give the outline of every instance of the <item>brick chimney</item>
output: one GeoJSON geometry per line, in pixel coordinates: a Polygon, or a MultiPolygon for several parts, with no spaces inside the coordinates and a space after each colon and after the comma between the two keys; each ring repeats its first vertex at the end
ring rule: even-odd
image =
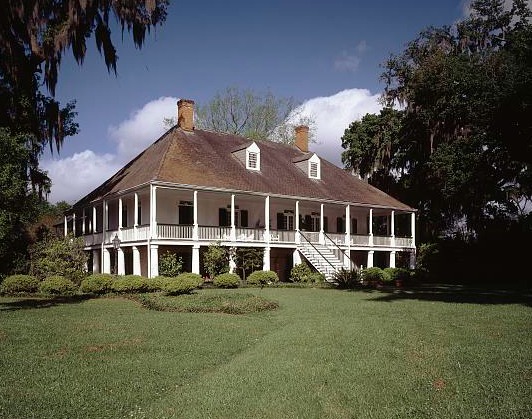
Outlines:
{"type": "Polygon", "coordinates": [[[184,130],[189,131],[194,131],[194,101],[187,99],[181,99],[177,102],[178,112],[178,116],[177,125],[184,130]]]}
{"type": "Polygon", "coordinates": [[[308,152],[308,139],[309,127],[304,125],[300,125],[300,126],[295,127],[295,144],[300,150],[304,152],[308,152]]]}

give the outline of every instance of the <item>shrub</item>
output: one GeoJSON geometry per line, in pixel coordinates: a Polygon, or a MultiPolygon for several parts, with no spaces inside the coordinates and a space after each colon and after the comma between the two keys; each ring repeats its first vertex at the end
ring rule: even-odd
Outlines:
{"type": "Polygon", "coordinates": [[[236,274],[232,273],[225,273],[215,277],[213,281],[214,285],[221,288],[234,288],[238,287],[240,281],[240,277],[236,274]]]}
{"type": "Polygon", "coordinates": [[[389,267],[387,268],[385,268],[382,270],[383,274],[383,282],[389,283],[394,281],[395,279],[395,272],[397,268],[393,268],[389,267]]]}
{"type": "Polygon", "coordinates": [[[158,277],[152,278],[145,278],[146,291],[149,292],[163,291],[164,287],[172,278],[173,277],[156,276],[158,277]]]}
{"type": "Polygon", "coordinates": [[[206,270],[210,278],[214,277],[221,274],[229,272],[229,268],[230,250],[227,248],[222,246],[218,243],[214,243],[209,245],[207,250],[203,256],[203,263],[206,270]]]}
{"type": "Polygon", "coordinates": [[[29,275],[21,275],[19,274],[6,277],[0,286],[0,293],[5,294],[32,293],[37,291],[39,287],[39,281],[36,277],[29,275]]]}
{"type": "Polygon", "coordinates": [[[196,288],[200,287],[203,283],[203,279],[199,274],[191,273],[182,273],[176,278],[189,281],[193,284],[194,284],[196,288]]]}
{"type": "Polygon", "coordinates": [[[59,275],[55,275],[45,279],[41,282],[39,287],[39,291],[44,294],[65,295],[71,295],[75,293],[79,288],[69,279],[59,275]]]}
{"type": "Polygon", "coordinates": [[[111,285],[111,290],[118,293],[132,293],[143,292],[147,291],[148,287],[144,277],[137,275],[126,275],[113,278],[111,285]]]}
{"type": "Polygon", "coordinates": [[[171,252],[169,250],[159,257],[159,272],[160,276],[167,277],[175,277],[180,274],[182,270],[183,264],[182,258],[171,252]]]}
{"type": "Polygon", "coordinates": [[[354,269],[350,270],[350,269],[341,268],[334,274],[333,278],[339,288],[349,289],[354,287],[360,283],[360,279],[361,277],[359,269],[354,269]]]}
{"type": "Polygon", "coordinates": [[[189,293],[199,286],[197,278],[191,276],[187,276],[187,274],[182,274],[177,277],[173,278],[168,278],[164,283],[162,288],[166,295],[174,295],[187,294],[189,293]]]}
{"type": "Polygon", "coordinates": [[[89,276],[81,282],[81,291],[84,293],[100,294],[104,294],[111,291],[111,287],[113,279],[113,276],[110,274],[93,274],[89,276]]]}
{"type": "Polygon", "coordinates": [[[294,282],[309,282],[309,278],[310,279],[313,272],[307,264],[303,262],[303,263],[298,264],[293,267],[290,274],[290,279],[294,282]]]}
{"type": "Polygon", "coordinates": [[[252,273],[247,277],[247,283],[254,285],[260,285],[262,286],[267,284],[274,283],[278,282],[279,280],[277,273],[273,271],[256,271],[252,273]]]}
{"type": "Polygon", "coordinates": [[[323,283],[325,280],[325,275],[321,274],[323,273],[316,272],[312,272],[307,278],[308,279],[308,283],[323,283]]]}
{"type": "Polygon", "coordinates": [[[368,282],[383,281],[384,279],[384,274],[381,268],[377,267],[369,267],[371,268],[367,268],[362,271],[362,278],[364,282],[368,282]]]}

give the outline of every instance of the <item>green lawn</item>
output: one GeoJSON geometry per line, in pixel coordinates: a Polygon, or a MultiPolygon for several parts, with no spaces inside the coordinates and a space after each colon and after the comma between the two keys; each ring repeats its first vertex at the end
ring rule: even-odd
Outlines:
{"type": "MultiPolygon", "coordinates": [[[[223,291],[229,293],[252,293],[280,303],[277,310],[244,315],[165,312],[147,310],[134,301],[118,298],[91,299],[69,303],[26,304],[15,298],[0,298],[0,417],[5,418],[321,418],[530,418],[532,414],[532,308],[525,303],[499,304],[454,303],[429,299],[394,298],[386,294],[318,289],[247,289],[223,291]]],[[[205,290],[200,293],[215,293],[220,291],[205,290]]]]}

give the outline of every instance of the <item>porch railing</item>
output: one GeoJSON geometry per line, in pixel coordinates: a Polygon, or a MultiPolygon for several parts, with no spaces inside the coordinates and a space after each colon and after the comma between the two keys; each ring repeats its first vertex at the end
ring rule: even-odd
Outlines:
{"type": "Polygon", "coordinates": [[[270,230],[270,241],[273,242],[294,243],[295,243],[295,231],[291,230],[270,230]]]}
{"type": "Polygon", "coordinates": [[[235,229],[236,237],[236,241],[264,241],[264,229],[246,228],[240,228],[240,227],[235,229]]]}
{"type": "Polygon", "coordinates": [[[369,246],[369,238],[371,238],[367,235],[351,235],[350,238],[350,244],[353,246],[369,246]]]}
{"type": "Polygon", "coordinates": [[[392,237],[382,236],[373,236],[373,244],[376,246],[391,246],[392,244],[392,237]]]}
{"type": "Polygon", "coordinates": [[[193,225],[185,225],[163,224],[157,224],[157,234],[159,238],[165,238],[188,239],[192,239],[193,235],[193,225]]]}
{"type": "Polygon", "coordinates": [[[325,233],[325,236],[332,242],[337,246],[344,246],[346,242],[346,236],[345,234],[337,233],[325,233]]]}
{"type": "Polygon", "coordinates": [[[301,231],[301,233],[305,235],[306,240],[311,243],[319,243],[319,236],[320,236],[319,232],[305,231],[301,231]]]}
{"type": "Polygon", "coordinates": [[[395,245],[398,247],[412,247],[413,245],[413,238],[411,237],[395,237],[395,245]]]}
{"type": "Polygon", "coordinates": [[[198,236],[199,240],[220,241],[229,241],[231,238],[231,227],[207,226],[198,226],[198,236]]]}

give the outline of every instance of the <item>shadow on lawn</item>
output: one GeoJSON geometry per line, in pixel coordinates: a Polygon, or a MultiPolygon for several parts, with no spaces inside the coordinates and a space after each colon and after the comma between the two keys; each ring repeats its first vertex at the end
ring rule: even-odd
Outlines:
{"type": "Polygon", "coordinates": [[[68,296],[46,297],[35,297],[18,299],[13,301],[5,302],[0,302],[0,311],[12,311],[24,309],[33,309],[48,308],[65,304],[75,304],[91,298],[92,297],[88,295],[68,296]]]}
{"type": "Polygon", "coordinates": [[[372,301],[385,302],[389,302],[412,299],[426,301],[457,303],[486,304],[521,304],[525,306],[532,307],[532,292],[524,290],[523,291],[509,290],[493,290],[477,288],[473,288],[457,285],[433,284],[429,285],[400,289],[381,289],[379,296],[371,298],[372,301]]]}

